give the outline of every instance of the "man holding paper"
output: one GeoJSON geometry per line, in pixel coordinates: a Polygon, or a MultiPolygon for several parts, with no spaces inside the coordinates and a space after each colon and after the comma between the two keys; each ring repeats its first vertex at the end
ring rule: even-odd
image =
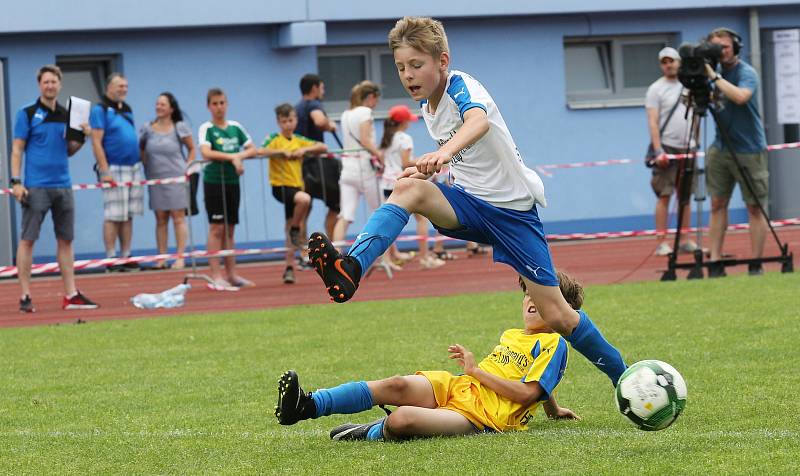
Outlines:
{"type": "MultiPolygon", "coordinates": [[[[17,250],[17,265],[22,294],[20,301],[20,312],[30,313],[35,311],[31,297],[30,288],[33,246],[39,235],[41,224],[47,213],[51,211],[57,242],[57,256],[65,291],[62,301],[62,309],[94,309],[99,307],[76,289],[73,268],[74,201],[68,163],[68,158],[78,151],[83,144],[83,135],[77,140],[66,140],[67,112],[56,100],[61,88],[62,72],[57,66],[47,65],[40,68],[37,75],[40,92],[40,96],[37,101],[20,109],[16,115],[12,153],[10,184],[15,198],[20,202],[22,209],[22,229],[17,250]],[[24,180],[21,176],[23,153],[25,158],[24,180]]],[[[89,126],[85,122],[79,125],[85,135],[90,133],[89,126]]]]}

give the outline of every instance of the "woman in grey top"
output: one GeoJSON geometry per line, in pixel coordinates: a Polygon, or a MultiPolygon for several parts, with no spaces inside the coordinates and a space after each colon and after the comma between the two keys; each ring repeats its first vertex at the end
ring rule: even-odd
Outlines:
{"type": "MultiPolygon", "coordinates": [[[[187,165],[195,159],[195,147],[190,126],[183,120],[183,116],[176,99],[170,92],[164,92],[158,96],[156,104],[156,119],[142,126],[140,133],[140,146],[146,177],[150,179],[177,177],[185,174],[187,165]]],[[[184,253],[188,231],[184,213],[190,204],[185,183],[154,185],[149,188],[150,208],[156,213],[156,237],[159,255],[167,252],[169,217],[173,220],[178,253],[184,253]]],[[[184,258],[177,258],[173,264],[173,268],[184,268],[184,258]]],[[[168,268],[166,261],[157,263],[157,268],[168,268]]]]}

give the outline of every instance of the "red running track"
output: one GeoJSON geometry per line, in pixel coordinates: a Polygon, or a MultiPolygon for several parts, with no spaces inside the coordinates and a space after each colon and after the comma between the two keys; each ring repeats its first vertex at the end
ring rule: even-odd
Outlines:
{"type": "MultiPolygon", "coordinates": [[[[281,280],[283,267],[281,262],[240,265],[240,274],[256,282],[257,287],[234,292],[216,292],[206,289],[203,281],[194,280],[184,307],[170,310],[138,310],[131,305],[129,299],[136,294],[160,292],[182,282],[185,272],[178,270],[86,275],[78,276],[78,286],[88,296],[100,304],[101,308],[91,311],[63,311],[60,307],[63,290],[59,277],[38,278],[33,281],[33,301],[38,311],[33,314],[21,314],[17,311],[20,290],[16,280],[0,281],[0,327],[12,327],[113,319],[124,319],[272,308],[300,304],[329,303],[321,281],[313,271],[298,272],[296,285],[284,285],[281,280]]],[[[516,289],[516,276],[509,266],[492,263],[490,255],[468,258],[464,251],[458,251],[457,259],[436,270],[421,270],[417,262],[410,263],[391,280],[380,270],[364,280],[354,300],[359,301],[447,295],[516,289]]],[[[666,264],[666,258],[652,256],[657,242],[652,238],[628,238],[622,239],[555,243],[551,245],[555,262],[559,269],[569,272],[585,284],[601,284],[658,280],[666,264]]],[[[732,232],[726,236],[725,251],[742,258],[749,257],[749,238],[747,232],[732,232]]],[[[789,243],[789,250],[800,250],[800,226],[779,229],[780,238],[789,243]]],[[[768,237],[766,255],[779,254],[776,244],[768,237]]],[[[776,272],[780,269],[778,264],[765,265],[766,272],[776,272]]],[[[746,267],[728,268],[729,274],[744,272],[746,267]]],[[[686,272],[679,272],[679,279],[684,279],[686,272]]]]}

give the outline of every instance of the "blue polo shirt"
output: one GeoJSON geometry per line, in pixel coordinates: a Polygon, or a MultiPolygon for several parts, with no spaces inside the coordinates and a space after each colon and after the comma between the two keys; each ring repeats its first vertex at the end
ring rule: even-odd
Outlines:
{"type": "Polygon", "coordinates": [[[735,152],[744,153],[759,153],[765,150],[767,146],[764,129],[758,110],[757,98],[759,82],[757,74],[754,68],[741,60],[733,68],[727,69],[723,68],[721,74],[724,79],[740,88],[746,88],[752,91],[752,97],[743,105],[738,105],[727,99],[723,100],[722,106],[718,111],[719,122],[716,126],[716,136],[713,146],[726,151],[719,127],[723,127],[730,139],[731,145],[735,152]]]}
{"type": "Polygon", "coordinates": [[[66,135],[67,112],[65,108],[56,103],[56,107],[53,111],[39,101],[25,106],[17,112],[14,128],[14,138],[26,140],[24,162],[24,185],[28,188],[71,188],[71,183],[68,164],[68,152],[66,135]]]}
{"type": "Polygon", "coordinates": [[[93,106],[90,115],[90,125],[92,129],[104,129],[102,144],[109,165],[133,165],[140,162],[138,133],[135,128],[132,110],[127,104],[123,102],[120,107],[104,98],[104,102],[93,106]]]}

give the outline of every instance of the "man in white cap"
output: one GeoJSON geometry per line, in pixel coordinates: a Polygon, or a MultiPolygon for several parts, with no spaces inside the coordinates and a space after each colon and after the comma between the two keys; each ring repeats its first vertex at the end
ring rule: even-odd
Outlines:
{"type": "MultiPolygon", "coordinates": [[[[690,140],[690,133],[685,103],[681,99],[683,88],[678,79],[678,72],[680,65],[680,55],[674,48],[666,47],[660,51],[658,56],[663,76],[650,85],[646,94],[645,104],[652,149],[652,153],[647,157],[648,165],[652,167],[651,186],[657,198],[655,214],[656,228],[656,238],[660,242],[655,252],[657,256],[666,256],[673,251],[666,238],[669,203],[671,196],[676,189],[676,181],[678,170],[678,161],[666,159],[665,154],[685,153],[688,147],[694,149],[696,145],[694,140],[690,140]]],[[[697,247],[696,243],[687,239],[680,244],[680,252],[693,252],[697,247]]],[[[691,214],[687,203],[682,227],[688,228],[691,214]]]]}

